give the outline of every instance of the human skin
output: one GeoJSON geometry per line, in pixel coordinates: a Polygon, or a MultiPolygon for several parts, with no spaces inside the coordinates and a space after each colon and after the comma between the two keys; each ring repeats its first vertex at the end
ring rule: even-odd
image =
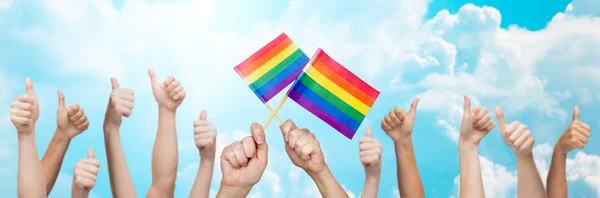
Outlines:
{"type": "Polygon", "coordinates": [[[316,136],[307,129],[299,129],[291,120],[287,120],[284,124],[280,126],[285,142],[285,149],[293,164],[302,169],[314,180],[321,194],[324,198],[331,198],[348,197],[348,195],[334,177],[326,163],[319,142],[316,138],[316,136]]]}
{"type": "Polygon", "coordinates": [[[566,177],[566,164],[567,154],[576,148],[583,149],[587,143],[591,133],[591,128],[588,124],[584,123],[579,120],[580,112],[579,108],[575,106],[572,121],[557,142],[555,146],[547,179],[547,193],[549,198],[560,197],[568,197],[568,187],[566,177]]]}
{"type": "Polygon", "coordinates": [[[112,90],[107,109],[103,126],[105,139],[105,144],[111,189],[113,197],[137,197],[132,178],[129,171],[120,138],[120,131],[119,129],[122,122],[122,117],[128,117],[132,114],[132,110],[134,105],[134,92],[129,89],[122,89],[119,84],[116,78],[111,78],[112,90]]]}
{"type": "Polygon", "coordinates": [[[92,148],[89,148],[88,151],[87,158],[79,161],[74,167],[74,171],[72,186],[72,198],[87,198],[92,188],[95,186],[98,175],[99,168],[100,164],[99,160],[96,160],[94,152],[92,148]]]}
{"type": "Polygon", "coordinates": [[[485,197],[478,153],[478,147],[481,140],[495,127],[495,123],[492,121],[487,109],[480,107],[471,109],[471,106],[469,97],[465,95],[464,98],[464,106],[458,146],[459,147],[460,169],[460,198],[478,198],[485,197]]]}
{"type": "Polygon", "coordinates": [[[255,123],[250,126],[251,136],[247,136],[240,141],[237,141],[224,148],[220,158],[221,162],[222,178],[220,188],[216,196],[218,198],[242,198],[247,196],[251,189],[261,178],[265,170],[268,163],[268,147],[262,125],[255,123]]]}
{"type": "Polygon", "coordinates": [[[89,126],[89,122],[84,112],[83,108],[76,104],[65,107],[65,98],[63,92],[58,90],[57,128],[53,137],[41,161],[41,164],[44,171],[47,195],[49,195],[55,183],[66,152],[72,139],[86,130],[89,126]]]}
{"type": "Polygon", "coordinates": [[[376,139],[372,137],[372,128],[367,128],[364,137],[360,138],[359,142],[359,146],[360,152],[359,151],[360,160],[363,165],[365,169],[365,174],[366,174],[364,187],[360,197],[365,198],[373,198],[377,197],[378,189],[380,180],[381,168],[381,164],[382,146],[380,142],[376,139]]]}
{"type": "Polygon", "coordinates": [[[217,131],[213,124],[207,121],[207,112],[202,110],[199,120],[194,121],[194,140],[195,144],[199,151],[200,159],[200,163],[197,175],[191,191],[189,197],[200,197],[205,198],[209,197],[210,185],[213,173],[213,169],[215,161],[216,143],[216,139],[217,131]]]}
{"type": "Polygon", "coordinates": [[[185,97],[186,93],[183,87],[173,76],[169,76],[164,82],[159,82],[156,77],[154,70],[150,68],[148,72],[151,82],[153,93],[158,104],[158,129],[152,154],[152,183],[148,192],[147,197],[174,197],[175,183],[177,174],[178,160],[178,152],[176,128],[176,110],[183,101],[185,97]]]}
{"type": "Polygon", "coordinates": [[[390,111],[381,122],[381,126],[385,133],[391,138],[394,143],[396,155],[398,184],[399,194],[403,197],[425,197],[423,186],[416,163],[411,135],[416,118],[416,110],[420,100],[417,97],[412,103],[408,113],[398,107],[390,111]]]}
{"type": "Polygon", "coordinates": [[[46,197],[46,189],[45,180],[42,167],[38,160],[38,156],[35,141],[35,125],[39,116],[39,104],[35,94],[33,84],[30,78],[26,78],[25,83],[26,93],[17,97],[11,105],[11,113],[10,111],[11,120],[17,130],[19,145],[18,170],[18,180],[17,185],[19,197],[46,197]]]}

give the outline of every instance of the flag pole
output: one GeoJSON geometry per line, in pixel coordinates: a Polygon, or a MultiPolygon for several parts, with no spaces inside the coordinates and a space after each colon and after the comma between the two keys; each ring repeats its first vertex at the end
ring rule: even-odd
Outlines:
{"type": "MultiPolygon", "coordinates": [[[[275,112],[274,111],[268,103],[264,103],[268,110],[270,110],[271,113],[275,112]]],[[[279,124],[283,124],[283,122],[277,114],[275,114],[275,118],[281,123],[279,124]]]]}
{"type": "Polygon", "coordinates": [[[277,114],[277,113],[287,99],[288,97],[286,93],[276,108],[272,113],[266,122],[263,126],[263,130],[267,130],[265,129],[267,128],[269,124],[272,120],[277,114]]]}

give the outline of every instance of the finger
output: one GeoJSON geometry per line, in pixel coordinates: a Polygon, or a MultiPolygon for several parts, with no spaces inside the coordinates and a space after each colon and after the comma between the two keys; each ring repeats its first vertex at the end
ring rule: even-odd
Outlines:
{"type": "Polygon", "coordinates": [[[125,108],[132,109],[134,107],[134,103],[131,101],[125,100],[121,100],[120,102],[122,106],[127,107],[125,108]]]}
{"type": "Polygon", "coordinates": [[[65,108],[65,99],[64,95],[62,91],[58,90],[58,107],[61,108],[65,108]]]}
{"type": "Polygon", "coordinates": [[[579,121],[575,121],[575,123],[583,129],[587,131],[591,131],[591,127],[587,124],[579,121]]]}
{"type": "Polygon", "coordinates": [[[359,144],[373,143],[378,142],[375,138],[369,137],[363,137],[359,139],[359,144]]]}
{"type": "Polygon", "coordinates": [[[79,177],[79,175],[76,179],[76,183],[81,187],[83,188],[90,189],[94,187],[96,182],[89,179],[83,177],[79,177]]]}
{"type": "Polygon", "coordinates": [[[391,110],[387,117],[389,116],[390,117],[392,122],[396,125],[400,125],[404,119],[405,118],[405,114],[403,110],[401,108],[397,107],[395,109],[391,110]]]}
{"type": "Polygon", "coordinates": [[[471,104],[470,99],[467,95],[464,95],[464,113],[469,112],[470,112],[471,108],[471,104]]]}
{"type": "Polygon", "coordinates": [[[293,121],[291,120],[286,120],[280,127],[280,129],[284,138],[284,141],[287,142],[289,141],[289,133],[293,130],[297,129],[297,127],[293,121]]]}
{"type": "Polygon", "coordinates": [[[381,128],[386,131],[391,129],[391,126],[388,125],[386,121],[385,123],[385,120],[382,120],[381,123],[381,128]]]}
{"type": "Polygon", "coordinates": [[[314,135],[312,134],[306,134],[301,137],[294,143],[297,145],[294,145],[295,151],[298,154],[300,154],[302,148],[310,143],[313,138],[314,140],[314,135]]]}
{"type": "Polygon", "coordinates": [[[118,89],[120,86],[118,80],[116,78],[112,77],[111,80],[112,89],[115,90],[113,89],[118,89]]]}
{"type": "Polygon", "coordinates": [[[415,98],[411,104],[410,108],[409,113],[410,114],[414,116],[416,114],[416,110],[419,102],[420,100],[421,99],[417,98],[416,99],[415,98]]]}
{"type": "Polygon", "coordinates": [[[311,143],[306,145],[300,149],[300,158],[303,160],[309,160],[316,149],[316,145],[318,145],[318,142],[315,140],[316,141],[311,141],[311,143]],[[317,142],[317,143],[313,143],[313,142],[317,142]]]}
{"type": "MultiPolygon", "coordinates": [[[[475,125],[476,126],[479,128],[484,128],[484,125],[488,124],[491,120],[491,116],[488,114],[485,115],[481,117],[480,117],[479,121],[476,122],[475,125]]],[[[483,112],[483,110],[479,111],[482,112],[483,112]]]]}
{"type": "Polygon", "coordinates": [[[257,151],[256,155],[260,160],[265,162],[264,166],[265,165],[266,167],[266,163],[268,160],[268,145],[266,141],[264,133],[263,128],[260,124],[256,123],[253,123],[251,126],[251,130],[254,138],[256,139],[255,135],[260,135],[262,138],[262,143],[258,144],[256,149],[257,151]]]}
{"type": "Polygon", "coordinates": [[[386,117],[385,115],[384,120],[390,127],[395,128],[399,125],[392,121],[392,120],[390,115],[387,116],[386,117]]]}
{"type": "Polygon", "coordinates": [[[585,144],[584,143],[580,141],[576,141],[574,144],[575,148],[584,149],[585,148],[585,144]]]}
{"type": "Polygon", "coordinates": [[[85,119],[87,120],[83,123],[75,126],[81,130],[86,130],[89,126],[89,120],[85,119]]]}
{"type": "Polygon", "coordinates": [[[177,92],[177,95],[173,96],[173,100],[179,100],[184,98],[186,94],[185,90],[183,90],[182,86],[181,88],[182,90],[179,92],[177,92]]]}
{"type": "Polygon", "coordinates": [[[173,76],[169,75],[165,81],[164,84],[165,87],[167,87],[176,80],[175,79],[173,76]]]}
{"type": "Polygon", "coordinates": [[[87,117],[88,116],[84,115],[82,116],[77,120],[74,122],[72,123],[77,126],[78,125],[80,125],[86,122],[87,121],[87,117]]]}
{"type": "Polygon", "coordinates": [[[87,153],[88,159],[93,159],[95,158],[95,154],[93,148],[88,148],[88,155],[87,153]]]}
{"type": "Polygon", "coordinates": [[[117,93],[115,94],[119,100],[120,101],[125,101],[134,102],[135,100],[134,92],[131,90],[126,91],[128,92],[117,93]]]}
{"type": "Polygon", "coordinates": [[[251,132],[252,136],[257,144],[263,144],[265,140],[265,135],[262,127],[260,127],[260,125],[256,123],[253,123],[251,126],[251,132]]]}
{"type": "Polygon", "coordinates": [[[129,109],[123,106],[119,106],[118,108],[117,106],[117,111],[119,112],[121,116],[128,117],[132,114],[132,109],[129,109]]]}
{"type": "Polygon", "coordinates": [[[72,104],[74,105],[70,105],[67,109],[67,113],[69,117],[73,116],[80,110],[80,106],[77,104],[72,104]]]}
{"type": "Polygon", "coordinates": [[[12,108],[20,109],[21,110],[30,111],[32,106],[32,104],[27,102],[24,102],[19,100],[14,102],[11,105],[12,108]]]}
{"type": "Polygon", "coordinates": [[[487,131],[491,131],[494,127],[495,129],[496,124],[492,121],[489,121],[489,127],[487,124],[485,128],[487,131]]]}
{"type": "Polygon", "coordinates": [[[479,108],[475,108],[478,110],[474,119],[472,120],[475,121],[480,121],[482,118],[483,120],[486,115],[489,115],[487,109],[485,108],[481,108],[481,107],[479,108]]]}
{"type": "Polygon", "coordinates": [[[225,158],[226,162],[227,160],[231,166],[236,169],[240,168],[240,166],[236,159],[236,156],[232,148],[233,144],[229,146],[228,146],[224,149],[222,154],[222,158],[225,158]]]}
{"type": "Polygon", "coordinates": [[[148,73],[152,84],[158,83],[157,78],[156,80],[156,75],[155,71],[151,68],[148,68],[148,73]]]}
{"type": "Polygon", "coordinates": [[[85,163],[80,163],[76,165],[76,170],[78,170],[82,172],[91,173],[89,174],[97,175],[100,167],[96,166],[97,165],[95,164],[100,162],[97,160],[81,160],[85,163]]]}
{"type": "Polygon", "coordinates": [[[291,131],[289,135],[289,139],[288,146],[291,148],[295,148],[296,144],[296,140],[297,141],[303,136],[306,134],[304,129],[297,129],[292,131],[291,131]]]}
{"type": "Polygon", "coordinates": [[[371,128],[367,128],[365,132],[365,137],[372,137],[372,129],[371,128]]]}
{"type": "Polygon", "coordinates": [[[11,118],[12,121],[16,124],[22,125],[29,124],[32,122],[32,119],[27,117],[21,117],[16,115],[12,115],[11,118]]]}
{"type": "Polygon", "coordinates": [[[359,145],[359,151],[364,151],[369,150],[371,149],[380,147],[380,144],[377,142],[372,142],[368,143],[364,143],[359,145]]]}
{"type": "Polygon", "coordinates": [[[35,96],[34,89],[34,87],[31,79],[30,78],[26,78],[25,81],[26,90],[28,95],[31,96],[35,96]]]}
{"type": "Polygon", "coordinates": [[[360,154],[359,154],[362,159],[362,157],[371,156],[376,156],[380,154],[381,150],[382,149],[376,148],[371,148],[373,149],[363,150],[365,151],[360,151],[360,154]]]}
{"type": "Polygon", "coordinates": [[[75,122],[81,118],[84,114],[84,110],[80,108],[74,115],[70,116],[69,115],[69,119],[71,122],[75,122]]]}
{"type": "Polygon", "coordinates": [[[11,110],[11,115],[13,115],[24,118],[31,118],[32,116],[32,115],[31,111],[28,111],[14,108],[12,109],[11,110]]]}
{"type": "Polygon", "coordinates": [[[244,153],[246,158],[253,158],[256,154],[256,144],[253,138],[249,136],[248,136],[243,139],[242,140],[241,145],[242,143],[244,153]]]}
{"type": "Polygon", "coordinates": [[[584,128],[580,127],[574,127],[574,131],[575,130],[580,134],[587,138],[590,138],[591,134],[589,130],[585,130],[584,128]]]}
{"type": "Polygon", "coordinates": [[[494,109],[496,116],[496,117],[501,128],[504,128],[507,124],[505,120],[504,115],[501,108],[498,106],[497,105],[494,109]]]}
{"type": "Polygon", "coordinates": [[[200,118],[198,119],[205,121],[207,120],[207,111],[206,110],[202,110],[200,116],[200,118]]]}
{"type": "Polygon", "coordinates": [[[589,143],[588,142],[588,138],[583,135],[584,134],[579,133],[575,133],[575,137],[580,141],[578,142],[581,142],[585,144],[589,143]]]}
{"type": "Polygon", "coordinates": [[[523,134],[524,134],[529,130],[527,126],[521,124],[514,133],[509,136],[508,140],[514,145],[515,141],[523,134]]]}
{"type": "Polygon", "coordinates": [[[534,138],[530,136],[526,141],[519,149],[522,150],[526,148],[532,148],[535,141],[535,139],[534,138]]]}
{"type": "Polygon", "coordinates": [[[175,81],[169,84],[168,85],[166,88],[167,93],[174,92],[172,91],[176,90],[176,88],[180,87],[180,85],[179,87],[180,83],[179,81],[175,81]]]}
{"type": "Polygon", "coordinates": [[[248,159],[245,154],[244,151],[244,149],[241,143],[242,142],[237,141],[232,144],[233,150],[234,156],[235,154],[235,159],[240,166],[242,167],[246,167],[248,163],[248,159]]]}
{"type": "Polygon", "coordinates": [[[527,130],[522,133],[524,134],[522,134],[518,137],[517,138],[514,143],[515,147],[519,147],[519,148],[526,143],[527,140],[531,137],[531,133],[530,130],[527,130]]]}
{"type": "Polygon", "coordinates": [[[572,116],[572,121],[577,121],[579,120],[580,112],[579,108],[576,106],[574,108],[573,118],[572,116]]]}

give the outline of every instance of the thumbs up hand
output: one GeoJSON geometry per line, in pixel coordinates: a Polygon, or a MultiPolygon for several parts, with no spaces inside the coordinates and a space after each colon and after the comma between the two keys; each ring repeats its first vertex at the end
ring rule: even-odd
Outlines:
{"type": "Polygon", "coordinates": [[[365,167],[365,171],[367,176],[372,176],[379,177],[381,170],[381,166],[382,146],[378,140],[372,137],[372,129],[368,128],[365,133],[365,137],[360,138],[359,142],[360,154],[360,160],[364,167],[365,167]]]}
{"type": "Polygon", "coordinates": [[[416,116],[416,109],[418,104],[420,100],[417,97],[412,103],[410,109],[408,113],[404,112],[399,106],[389,112],[384,118],[381,122],[381,127],[386,133],[395,143],[400,140],[407,138],[410,138],[413,129],[416,116]]]}
{"type": "Polygon", "coordinates": [[[64,133],[67,138],[71,139],[77,135],[88,129],[89,123],[87,117],[84,113],[83,107],[82,109],[76,104],[72,105],[67,108],[65,106],[65,99],[64,95],[62,91],[58,91],[58,98],[59,98],[57,114],[57,126],[58,130],[64,133]]]}
{"type": "Polygon", "coordinates": [[[88,155],[87,159],[83,159],[78,162],[74,167],[73,183],[72,188],[72,197],[88,197],[90,190],[95,186],[98,174],[100,162],[98,160],[94,159],[95,157],[93,149],[89,147],[88,151],[88,155]]]}
{"type": "Polygon", "coordinates": [[[532,136],[531,132],[527,126],[523,124],[519,121],[515,121],[510,124],[506,122],[502,111],[500,107],[496,106],[494,110],[500,126],[500,131],[503,138],[508,146],[512,148],[517,156],[527,155],[531,153],[535,140],[532,136]]]}
{"type": "Polygon", "coordinates": [[[580,112],[578,107],[574,107],[574,111],[573,118],[571,123],[561,136],[556,144],[555,149],[562,153],[566,154],[572,150],[576,148],[583,149],[589,138],[591,134],[591,127],[583,122],[579,121],[579,116],[580,112]]]}
{"type": "Polygon", "coordinates": [[[201,158],[204,159],[214,159],[216,150],[216,135],[217,131],[211,123],[207,119],[207,113],[204,109],[201,113],[199,120],[194,121],[194,140],[196,145],[199,150],[201,158]]]}
{"type": "Polygon", "coordinates": [[[25,82],[27,94],[19,95],[11,105],[11,120],[15,126],[20,136],[21,135],[28,135],[32,134],[34,130],[35,124],[39,116],[39,104],[35,95],[33,85],[31,79],[26,78],[25,82]]]}
{"type": "Polygon", "coordinates": [[[121,89],[119,83],[116,78],[111,78],[112,90],[105,118],[104,127],[105,131],[118,129],[120,127],[122,120],[122,116],[128,117],[132,114],[132,110],[134,105],[134,91],[130,89],[121,89]]]}
{"type": "Polygon", "coordinates": [[[169,76],[164,82],[159,82],[156,77],[156,75],[153,69],[149,68],[148,71],[152,86],[152,88],[155,98],[158,103],[159,107],[165,108],[170,111],[174,112],[177,108],[182,102],[185,97],[186,93],[183,87],[173,76],[169,76]]]}
{"type": "Polygon", "coordinates": [[[495,127],[495,123],[492,121],[487,109],[480,107],[475,108],[471,109],[470,98],[465,95],[464,98],[464,105],[462,122],[460,132],[459,144],[467,143],[473,145],[478,146],[481,140],[495,127]]]}

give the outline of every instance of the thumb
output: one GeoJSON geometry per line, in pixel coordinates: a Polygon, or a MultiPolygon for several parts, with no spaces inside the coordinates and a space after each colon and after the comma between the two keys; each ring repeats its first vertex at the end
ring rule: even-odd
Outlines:
{"type": "Polygon", "coordinates": [[[501,128],[505,128],[503,127],[507,125],[507,124],[505,120],[503,112],[499,106],[496,106],[494,109],[494,111],[496,115],[496,117],[501,128]]]}
{"type": "Polygon", "coordinates": [[[153,85],[154,84],[158,82],[159,81],[157,81],[155,72],[152,68],[148,68],[148,72],[150,79],[153,85]]]}
{"type": "Polygon", "coordinates": [[[251,133],[257,144],[257,157],[261,160],[267,160],[268,156],[268,147],[267,145],[263,128],[260,124],[254,122],[251,126],[251,133]]]}
{"type": "Polygon", "coordinates": [[[284,138],[284,140],[287,144],[289,133],[293,130],[298,128],[292,120],[286,120],[280,127],[280,129],[284,138]]]}
{"type": "Polygon", "coordinates": [[[112,89],[116,89],[121,87],[120,86],[118,80],[116,78],[112,77],[111,79],[112,89]]]}
{"type": "Polygon", "coordinates": [[[200,118],[198,119],[205,121],[207,120],[207,111],[206,110],[202,110],[200,116],[200,118]]]}
{"type": "Polygon", "coordinates": [[[63,108],[64,110],[65,106],[65,99],[64,95],[62,91],[58,90],[58,104],[59,108],[63,108]]]}
{"type": "Polygon", "coordinates": [[[416,99],[415,98],[411,104],[409,111],[409,114],[415,115],[416,113],[417,106],[420,100],[421,99],[417,98],[416,99]]]}
{"type": "Polygon", "coordinates": [[[574,110],[572,121],[577,121],[579,120],[580,112],[579,108],[576,106],[575,105],[574,110]]]}
{"type": "Polygon", "coordinates": [[[367,128],[365,132],[365,137],[372,137],[372,129],[371,128],[367,128]]]}
{"type": "Polygon", "coordinates": [[[33,96],[35,96],[33,84],[31,79],[30,78],[26,78],[25,81],[26,90],[28,95],[33,96]]]}
{"type": "Polygon", "coordinates": [[[471,105],[470,98],[466,95],[464,95],[464,103],[463,118],[467,118],[471,116],[471,105]]]}
{"type": "Polygon", "coordinates": [[[88,159],[94,159],[95,158],[95,154],[93,149],[92,148],[88,148],[88,155],[87,153],[88,159]]]}

